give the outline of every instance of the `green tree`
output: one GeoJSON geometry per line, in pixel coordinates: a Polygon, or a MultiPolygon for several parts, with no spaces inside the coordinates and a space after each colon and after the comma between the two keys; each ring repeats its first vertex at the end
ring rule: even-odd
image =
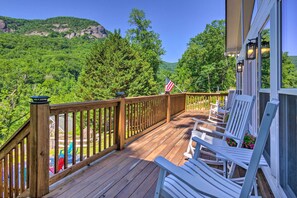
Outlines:
{"type": "Polygon", "coordinates": [[[295,65],[292,61],[292,59],[288,56],[288,52],[284,52],[282,55],[282,87],[285,88],[297,88],[297,65],[295,65]]]}
{"type": "Polygon", "coordinates": [[[142,10],[134,9],[133,9],[130,14],[129,21],[129,25],[133,27],[127,31],[127,37],[133,45],[134,48],[140,52],[141,57],[153,68],[153,74],[155,81],[157,78],[157,73],[159,66],[161,63],[161,57],[165,52],[163,48],[162,47],[162,43],[160,39],[159,40],[159,35],[153,31],[151,25],[151,21],[147,19],[146,20],[145,14],[142,10]]]}
{"type": "Polygon", "coordinates": [[[114,98],[116,92],[123,91],[125,92],[127,96],[151,95],[156,93],[156,83],[153,77],[153,70],[150,66],[149,63],[142,59],[139,52],[132,47],[128,40],[121,37],[119,32],[115,31],[115,33],[109,35],[107,39],[101,44],[95,47],[87,59],[86,66],[83,70],[79,79],[80,85],[80,97],[85,100],[106,99],[114,98]]]}
{"type": "Polygon", "coordinates": [[[174,80],[179,86],[183,90],[194,92],[211,92],[215,91],[219,88],[221,90],[225,90],[235,85],[235,59],[231,57],[224,57],[225,45],[225,28],[223,20],[216,20],[206,26],[205,30],[190,40],[188,44],[188,48],[182,56],[177,65],[174,76],[174,80]]]}

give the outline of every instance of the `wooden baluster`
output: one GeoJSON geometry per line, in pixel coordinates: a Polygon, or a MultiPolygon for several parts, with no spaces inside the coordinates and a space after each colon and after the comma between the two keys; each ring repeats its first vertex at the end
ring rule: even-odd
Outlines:
{"type": "Polygon", "coordinates": [[[73,128],[72,139],[73,143],[72,158],[72,163],[73,165],[76,164],[76,112],[73,112],[73,128]]]}
{"type": "Polygon", "coordinates": [[[68,113],[65,113],[64,116],[64,169],[67,169],[68,167],[68,113]]]}
{"type": "MultiPolygon", "coordinates": [[[[18,196],[19,194],[19,145],[17,144],[15,148],[15,160],[14,158],[15,162],[15,181],[14,179],[15,183],[15,196],[18,196]]],[[[3,178],[1,177],[0,177],[1,179],[3,178]]]]}
{"type": "Polygon", "coordinates": [[[30,186],[29,181],[30,173],[29,175],[31,167],[30,166],[30,159],[29,161],[31,153],[30,150],[30,140],[29,142],[30,133],[26,138],[26,148],[25,155],[27,156],[26,167],[27,174],[26,175],[26,188],[29,188],[30,186]]]}
{"type": "Polygon", "coordinates": [[[134,102],[133,107],[133,117],[132,121],[133,125],[132,123],[133,130],[132,131],[132,135],[135,135],[136,133],[136,106],[135,108],[136,104],[134,102]]]}
{"type": "Polygon", "coordinates": [[[55,160],[54,169],[54,173],[57,173],[58,172],[58,168],[59,154],[59,115],[55,115],[55,155],[54,159],[55,157],[54,162],[55,160]]]}
{"type": "Polygon", "coordinates": [[[4,197],[3,192],[3,170],[4,172],[3,168],[3,164],[2,166],[3,162],[3,159],[1,159],[0,162],[0,197],[4,197]]]}
{"type": "Polygon", "coordinates": [[[98,127],[99,139],[99,144],[98,142],[99,146],[99,152],[103,151],[102,150],[102,143],[101,145],[102,138],[102,134],[101,130],[102,126],[102,116],[101,109],[99,109],[99,113],[98,117],[99,121],[98,127]]]}
{"type": "Polygon", "coordinates": [[[114,106],[113,109],[113,145],[115,145],[117,141],[116,132],[117,134],[117,116],[116,114],[117,110],[117,106],[114,106]]]}
{"type": "Polygon", "coordinates": [[[142,102],[141,105],[141,130],[144,131],[144,102],[142,102]]]}
{"type": "Polygon", "coordinates": [[[145,101],[145,120],[144,118],[145,122],[145,129],[148,128],[148,101],[145,101]]]}
{"type": "Polygon", "coordinates": [[[21,152],[20,156],[21,164],[20,162],[21,168],[21,172],[20,170],[21,176],[20,174],[21,180],[20,186],[21,192],[24,192],[25,188],[25,178],[26,180],[25,175],[25,150],[24,152],[25,148],[24,150],[25,143],[24,145],[24,140],[22,140],[20,144],[20,152],[21,152]]]}
{"type": "Polygon", "coordinates": [[[13,179],[13,153],[12,149],[9,153],[9,176],[10,174],[9,181],[9,197],[12,197],[13,195],[13,182],[14,184],[13,179]]]}
{"type": "Polygon", "coordinates": [[[136,103],[136,134],[140,133],[139,132],[139,103],[136,103]]]}
{"type": "Polygon", "coordinates": [[[84,141],[83,136],[83,129],[84,125],[83,120],[83,111],[80,111],[80,161],[83,161],[83,139],[84,141]]]}
{"type": "Polygon", "coordinates": [[[107,115],[106,108],[104,108],[104,149],[108,148],[107,147],[107,126],[106,128],[107,120],[107,115]]]}
{"type": "Polygon", "coordinates": [[[8,155],[5,155],[4,160],[4,197],[8,197],[8,155]]]}
{"type": "Polygon", "coordinates": [[[151,126],[150,125],[150,120],[151,116],[150,118],[151,112],[151,110],[150,101],[147,101],[147,127],[151,126]]]}
{"type": "Polygon", "coordinates": [[[130,116],[131,118],[130,113],[130,104],[127,104],[126,106],[127,110],[127,114],[128,124],[126,134],[126,138],[129,138],[131,135],[130,125],[131,121],[130,116]]]}
{"type": "Polygon", "coordinates": [[[108,122],[109,128],[108,127],[109,132],[109,147],[113,146],[112,145],[112,140],[111,125],[111,107],[109,107],[109,112],[108,110],[109,114],[108,122]]]}
{"type": "Polygon", "coordinates": [[[87,158],[91,157],[90,156],[90,110],[87,110],[87,158]]]}
{"type": "Polygon", "coordinates": [[[156,101],[157,100],[153,99],[153,108],[154,106],[153,111],[153,126],[156,122],[156,108],[157,110],[156,105],[156,101]]]}
{"type": "Polygon", "coordinates": [[[93,112],[93,155],[97,154],[96,153],[96,109],[94,109],[93,112]]]}

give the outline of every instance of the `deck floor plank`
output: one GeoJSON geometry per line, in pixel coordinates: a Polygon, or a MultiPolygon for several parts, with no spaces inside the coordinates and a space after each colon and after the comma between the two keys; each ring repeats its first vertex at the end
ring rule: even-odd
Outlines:
{"type": "MultiPolygon", "coordinates": [[[[87,167],[69,176],[55,185],[51,186],[50,193],[44,197],[99,197],[117,197],[122,198],[131,197],[135,198],[144,197],[148,198],[153,197],[160,168],[156,166],[153,161],[159,155],[163,156],[172,162],[177,165],[182,165],[186,161],[183,154],[186,150],[190,136],[194,123],[191,117],[197,117],[203,119],[208,118],[204,115],[193,113],[185,113],[176,117],[169,123],[161,126],[146,134],[127,145],[125,149],[121,151],[117,151],[102,159],[92,163],[87,167]]],[[[273,197],[268,185],[264,178],[260,174],[259,191],[263,197],[273,197]]],[[[242,172],[237,170],[237,173],[242,172]]]]}

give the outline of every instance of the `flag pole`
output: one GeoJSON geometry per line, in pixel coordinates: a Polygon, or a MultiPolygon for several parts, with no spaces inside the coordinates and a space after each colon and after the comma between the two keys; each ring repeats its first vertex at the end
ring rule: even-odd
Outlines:
{"type": "MultiPolygon", "coordinates": [[[[178,86],[177,87],[175,83],[174,82],[174,86],[182,93],[184,92],[182,91],[181,90],[178,86]]],[[[164,77],[170,79],[168,77],[163,74],[162,74],[164,77]]]]}
{"type": "Polygon", "coordinates": [[[174,84],[175,87],[182,93],[184,92],[182,91],[181,91],[179,87],[174,84]]]}

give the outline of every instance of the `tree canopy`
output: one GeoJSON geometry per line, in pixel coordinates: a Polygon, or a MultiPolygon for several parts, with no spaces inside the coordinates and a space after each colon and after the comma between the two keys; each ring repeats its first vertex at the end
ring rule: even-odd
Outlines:
{"type": "Polygon", "coordinates": [[[99,45],[95,46],[87,59],[86,65],[79,79],[80,85],[80,97],[85,100],[97,100],[114,98],[116,96],[116,92],[124,91],[127,96],[135,96],[156,94],[157,90],[156,87],[156,83],[153,77],[153,69],[148,62],[142,58],[139,51],[136,50],[129,42],[126,38],[122,38],[119,32],[116,31],[108,36],[108,38],[99,45]]]}
{"type": "Polygon", "coordinates": [[[206,26],[205,30],[190,40],[188,44],[188,48],[182,56],[182,58],[178,61],[176,71],[174,75],[174,80],[179,86],[183,90],[194,92],[206,92],[217,91],[218,87],[221,90],[226,90],[231,87],[235,86],[235,59],[231,57],[224,57],[225,45],[225,28],[223,20],[216,20],[206,26]]]}
{"type": "Polygon", "coordinates": [[[130,14],[129,21],[130,26],[133,26],[127,32],[126,36],[134,46],[140,53],[140,54],[145,61],[148,62],[153,69],[153,74],[155,81],[157,78],[157,74],[159,67],[159,65],[162,63],[161,58],[161,54],[162,56],[165,52],[165,51],[162,47],[162,42],[160,39],[158,34],[153,31],[151,25],[151,21],[147,19],[146,20],[145,14],[142,10],[134,9],[133,9],[130,14]]]}

